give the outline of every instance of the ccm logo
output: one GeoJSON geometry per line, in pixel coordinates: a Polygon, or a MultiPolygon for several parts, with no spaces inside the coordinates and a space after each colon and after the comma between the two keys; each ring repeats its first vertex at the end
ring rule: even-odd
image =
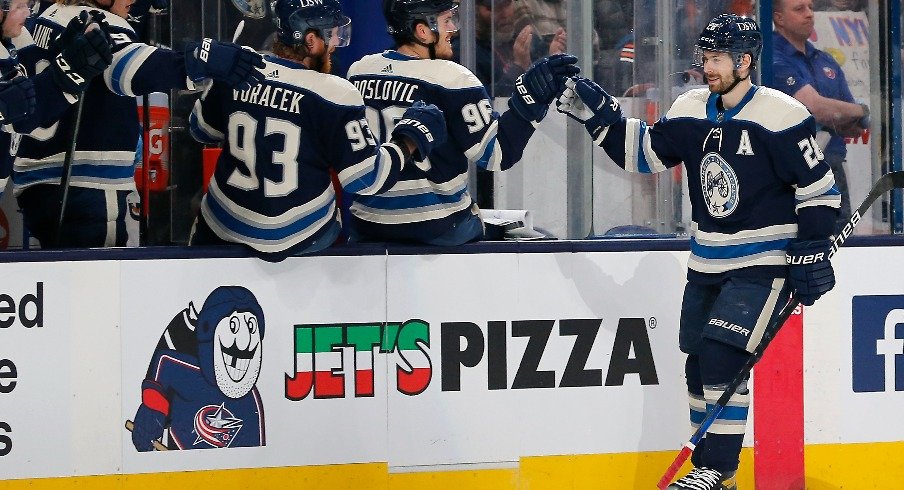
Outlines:
{"type": "Polygon", "coordinates": [[[713,319],[709,320],[709,324],[721,327],[729,330],[735,332],[740,333],[746,337],[748,337],[751,331],[736,324],[719,319],[713,319]]]}

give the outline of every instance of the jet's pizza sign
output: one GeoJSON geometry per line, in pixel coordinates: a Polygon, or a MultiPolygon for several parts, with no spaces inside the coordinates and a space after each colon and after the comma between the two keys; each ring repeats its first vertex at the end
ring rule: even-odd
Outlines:
{"type": "Polygon", "coordinates": [[[285,398],[292,401],[354,397],[372,397],[375,393],[374,373],[378,356],[392,355],[396,364],[394,371],[395,390],[405,395],[415,396],[427,389],[433,378],[435,364],[440,368],[441,392],[461,391],[461,372],[486,360],[487,386],[490,390],[511,389],[556,388],[557,371],[539,369],[541,358],[553,341],[560,337],[574,338],[570,355],[562,359],[559,387],[622,386],[629,375],[638,375],[641,385],[654,385],[659,383],[647,328],[647,320],[643,318],[619,318],[616,324],[615,336],[609,349],[609,365],[607,370],[587,368],[593,348],[598,339],[603,319],[587,319],[491,321],[484,327],[472,322],[442,322],[439,327],[439,349],[431,349],[431,326],[425,321],[417,319],[399,323],[374,323],[296,325],[294,331],[295,373],[286,373],[284,389],[285,398]],[[509,374],[506,360],[509,355],[509,341],[517,337],[529,340],[515,372],[509,374]],[[346,379],[353,376],[354,393],[346,393],[346,379]]]}

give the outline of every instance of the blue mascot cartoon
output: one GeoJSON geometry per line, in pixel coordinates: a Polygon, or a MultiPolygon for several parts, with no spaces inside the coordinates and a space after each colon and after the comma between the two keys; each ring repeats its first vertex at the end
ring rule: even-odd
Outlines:
{"type": "Polygon", "coordinates": [[[250,290],[238,286],[220,286],[210,293],[198,314],[192,303],[173,318],[157,345],[141,388],[142,400],[133,423],[126,422],[132,433],[132,441],[138,451],[265,446],[264,409],[256,384],[262,366],[262,346],[265,324],[262,308],[250,290]]]}

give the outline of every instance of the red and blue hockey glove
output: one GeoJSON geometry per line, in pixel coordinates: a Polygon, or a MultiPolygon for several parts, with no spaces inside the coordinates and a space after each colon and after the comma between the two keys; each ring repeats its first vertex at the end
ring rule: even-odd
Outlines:
{"type": "Polygon", "coordinates": [[[565,81],[570,77],[577,75],[581,70],[576,66],[577,58],[568,54],[556,54],[537,61],[523,74],[516,79],[514,92],[509,101],[509,107],[525,120],[538,124],[545,116],[551,103],[565,88],[565,81]]]}
{"type": "Polygon", "coordinates": [[[194,82],[198,82],[208,78],[224,83],[238,90],[246,90],[264,81],[266,76],[255,68],[265,68],[264,60],[260,54],[252,50],[243,48],[237,44],[215,41],[209,38],[204,38],[201,43],[195,42],[187,44],[185,55],[185,64],[188,77],[194,82]]]}
{"type": "Polygon", "coordinates": [[[106,24],[102,13],[82,11],[79,16],[72,19],[63,32],[54,42],[52,51],[57,53],[51,65],[52,72],[56,83],[63,91],[73,94],[78,94],[85,91],[91,79],[103,72],[112,63],[111,40],[105,28],[106,24]],[[97,27],[88,28],[88,25],[97,22],[97,27]]]}
{"type": "Polygon", "coordinates": [[[36,107],[36,95],[33,83],[28,77],[18,76],[11,80],[0,82],[0,124],[14,124],[34,114],[36,107]]]}
{"type": "Polygon", "coordinates": [[[414,156],[415,160],[422,160],[431,153],[434,148],[443,144],[447,137],[447,128],[443,112],[436,106],[432,104],[426,104],[422,101],[417,101],[405,111],[402,118],[396,125],[392,133],[393,138],[398,137],[405,137],[411,140],[418,149],[414,156]]]}
{"type": "Polygon", "coordinates": [[[834,287],[835,283],[834,271],[829,260],[829,254],[831,250],[831,240],[796,240],[791,242],[786,253],[786,261],[789,267],[789,280],[792,288],[803,305],[808,306],[814,304],[817,299],[834,287]]]}
{"type": "Polygon", "coordinates": [[[566,88],[561,96],[556,100],[557,110],[582,123],[586,128],[597,144],[599,144],[605,128],[619,121],[624,117],[618,100],[607,93],[597,83],[582,77],[574,77],[566,81],[566,88]]]}

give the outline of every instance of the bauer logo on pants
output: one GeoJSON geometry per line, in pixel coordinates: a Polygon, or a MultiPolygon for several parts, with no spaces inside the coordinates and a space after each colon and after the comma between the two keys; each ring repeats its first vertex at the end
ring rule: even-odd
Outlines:
{"type": "Polygon", "coordinates": [[[904,295],[877,295],[875,296],[855,296],[852,301],[852,387],[854,392],[904,391],[904,295]]]}

